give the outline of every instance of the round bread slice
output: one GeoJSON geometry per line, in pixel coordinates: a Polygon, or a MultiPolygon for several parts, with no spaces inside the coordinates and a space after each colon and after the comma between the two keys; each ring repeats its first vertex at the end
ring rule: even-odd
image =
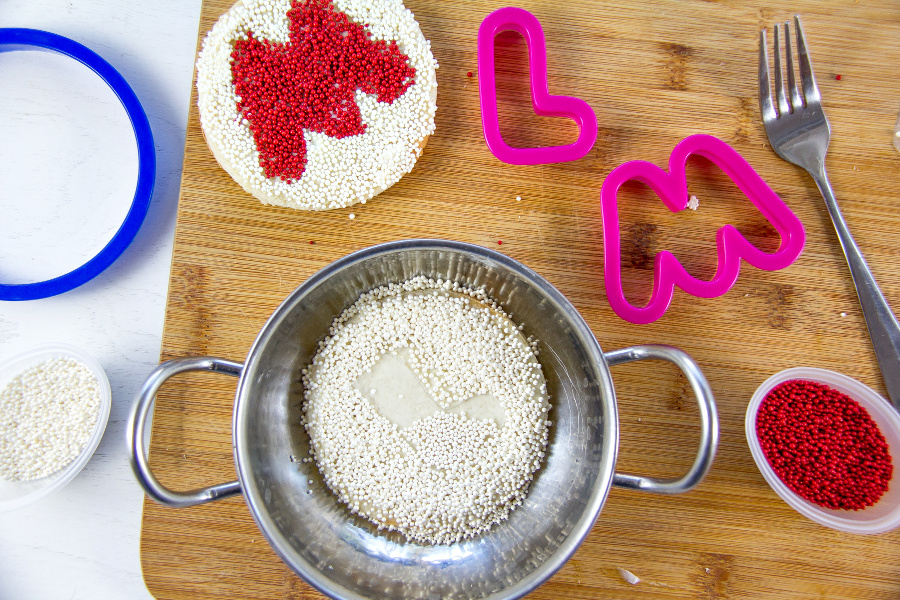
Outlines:
{"type": "Polygon", "coordinates": [[[365,202],[388,188],[412,169],[434,129],[437,91],[436,70],[438,66],[413,14],[398,0],[332,0],[334,9],[343,12],[352,21],[366,27],[372,41],[395,42],[415,72],[414,83],[392,102],[379,102],[375,96],[356,89],[354,97],[365,125],[364,133],[338,138],[308,129],[303,129],[307,162],[300,178],[267,177],[262,166],[250,123],[240,112],[232,72],[232,55],[236,41],[248,39],[250,31],[257,40],[266,40],[272,44],[290,43],[288,11],[294,6],[304,6],[303,0],[239,0],[217,22],[204,40],[197,64],[198,106],[202,130],[212,154],[224,169],[241,187],[264,203],[306,210],[328,210],[365,202]]]}

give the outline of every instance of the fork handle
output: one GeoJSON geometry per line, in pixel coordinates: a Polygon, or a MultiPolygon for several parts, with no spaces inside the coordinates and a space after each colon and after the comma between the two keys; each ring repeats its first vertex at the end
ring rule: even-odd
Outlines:
{"type": "Polygon", "coordinates": [[[881,372],[891,401],[895,408],[900,412],[900,326],[875,280],[859,248],[855,242],[841,213],[823,165],[820,173],[810,171],[823,197],[850,269],[881,372]]]}

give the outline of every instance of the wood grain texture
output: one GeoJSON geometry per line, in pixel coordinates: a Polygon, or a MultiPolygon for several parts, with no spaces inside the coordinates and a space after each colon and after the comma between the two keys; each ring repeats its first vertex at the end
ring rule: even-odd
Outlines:
{"type": "MultiPolygon", "coordinates": [[[[537,599],[594,598],[900,598],[900,532],[859,537],[824,528],[797,514],[770,490],[752,461],[743,432],[743,414],[755,388],[776,371],[801,365],[835,369],[885,393],[849,273],[817,189],[805,173],[776,157],[767,142],[756,108],[758,30],[793,15],[771,3],[701,0],[520,2],[541,21],[547,38],[550,92],[581,97],[594,108],[600,127],[597,144],[586,158],[566,164],[511,166],[496,161],[483,142],[478,105],[476,31],[484,16],[503,2],[408,0],[440,64],[437,129],[412,173],[367,205],[315,214],[264,206],[242,191],[214,161],[200,134],[194,93],[189,122],[162,359],[207,353],[241,361],[266,319],[288,293],[317,270],[352,251],[380,242],[417,237],[456,239],[496,248],[539,272],[574,303],[606,350],[649,342],[678,345],[699,361],[717,397],[722,437],[716,461],[704,482],[689,494],[667,498],[613,489],[591,534],[568,564],[530,597],[537,599]],[[631,325],[613,314],[604,295],[599,190],[605,175],[622,162],[640,158],[664,167],[674,144],[692,133],[711,133],[731,143],[802,219],[809,237],[804,253],[792,267],[772,274],[745,266],[736,286],[724,297],[706,300],[677,293],[668,314],[652,325],[631,325]],[[625,568],[641,578],[639,585],[626,584],[616,569],[625,568]]],[[[896,208],[900,158],[890,143],[900,101],[900,7],[891,1],[793,2],[790,10],[802,14],[823,100],[834,134],[828,160],[833,184],[850,227],[890,303],[900,308],[900,217],[896,208]]],[[[156,598],[301,599],[321,597],[283,565],[261,537],[241,497],[195,508],[171,509],[145,502],[141,549],[144,578],[156,598]]],[[[709,278],[715,270],[714,231],[729,222],[765,250],[777,247],[774,231],[727,179],[703,160],[693,160],[688,169],[690,192],[700,197],[700,210],[671,214],[642,185],[626,185],[619,199],[626,295],[635,303],[649,298],[654,254],[671,249],[693,275],[709,278]]],[[[187,375],[168,384],[159,398],[153,425],[151,464],[165,484],[181,490],[235,478],[230,433],[233,379],[187,375]]],[[[698,437],[697,411],[683,378],[669,365],[646,363],[615,368],[620,421],[619,471],[674,476],[689,466],[698,437]]],[[[514,146],[567,143],[577,134],[569,122],[532,115],[526,80],[527,58],[522,38],[503,33],[497,51],[502,134],[514,146]]],[[[230,3],[206,0],[199,29],[201,38],[230,3]]]]}

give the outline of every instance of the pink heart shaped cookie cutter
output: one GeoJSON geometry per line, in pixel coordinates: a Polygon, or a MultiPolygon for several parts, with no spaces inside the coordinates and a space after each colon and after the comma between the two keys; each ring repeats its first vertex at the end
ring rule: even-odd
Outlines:
{"type": "Polygon", "coordinates": [[[741,258],[758,269],[779,270],[792,264],[801,253],[805,243],[805,232],[800,220],[737,152],[731,146],[713,136],[697,134],[687,137],[676,145],[670,156],[668,173],[650,162],[630,161],[613,170],[602,185],[601,200],[604,240],[604,275],[608,301],[615,312],[625,320],[640,324],[650,323],[662,317],[672,300],[675,286],[694,296],[709,298],[721,296],[731,289],[739,276],[741,258]],[[721,226],[716,235],[718,261],[716,272],[710,281],[699,280],[689,274],[671,252],[661,250],[654,259],[654,287],[648,304],[642,307],[633,306],[625,299],[621,281],[621,256],[617,196],[620,188],[626,181],[637,180],[648,185],[672,212],[684,210],[689,204],[685,168],[687,158],[693,154],[707,158],[725,173],[772,224],[781,237],[779,248],[773,253],[763,252],[750,243],[731,225],[721,226]]]}
{"type": "Polygon", "coordinates": [[[546,164],[580,159],[593,147],[597,136],[597,121],[594,112],[586,102],[578,98],[550,95],[547,80],[546,44],[542,28],[537,18],[526,10],[515,7],[505,7],[490,13],[479,27],[477,47],[480,101],[484,136],[489,149],[500,160],[509,164],[524,165],[546,164]],[[561,146],[522,148],[514,148],[505,143],[500,135],[496,90],[495,63],[494,58],[495,38],[499,33],[510,30],[516,31],[526,39],[529,57],[530,85],[534,111],[537,115],[566,117],[572,119],[580,128],[579,138],[572,144],[561,146]]]}

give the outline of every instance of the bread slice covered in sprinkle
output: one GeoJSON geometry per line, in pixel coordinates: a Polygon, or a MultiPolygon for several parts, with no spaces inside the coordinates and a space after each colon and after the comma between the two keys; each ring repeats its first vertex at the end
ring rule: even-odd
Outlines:
{"type": "Polygon", "coordinates": [[[413,168],[434,128],[437,90],[435,71],[438,66],[413,14],[398,0],[239,0],[215,25],[206,37],[197,64],[198,101],[201,125],[212,154],[234,180],[264,203],[306,210],[326,210],[364,203],[395,183],[413,168]]]}

